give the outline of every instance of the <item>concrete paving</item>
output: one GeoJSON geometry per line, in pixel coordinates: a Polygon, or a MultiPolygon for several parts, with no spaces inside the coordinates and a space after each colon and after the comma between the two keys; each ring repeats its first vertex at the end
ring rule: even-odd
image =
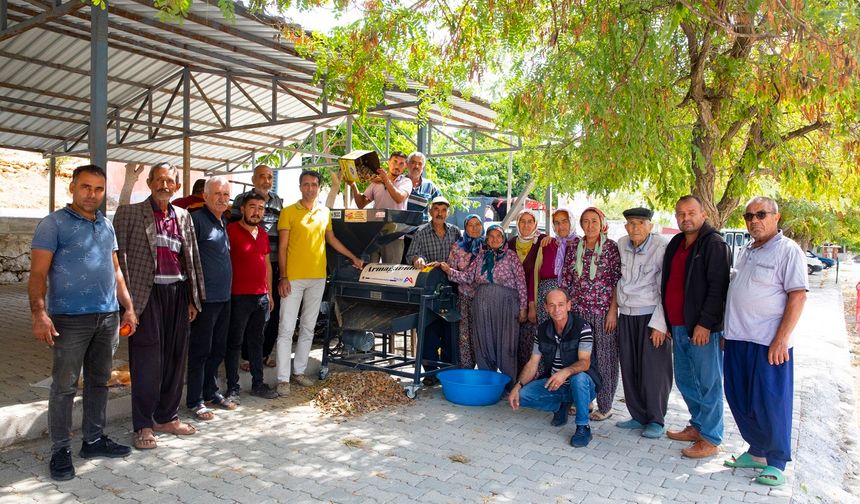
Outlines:
{"type": "MultiPolygon", "coordinates": [[[[395,502],[524,502],[547,503],[577,502],[769,502],[858,502],[852,483],[857,481],[856,428],[850,420],[854,408],[849,367],[841,300],[837,287],[816,281],[798,331],[794,431],[795,461],[787,466],[788,485],[773,490],[754,483],[754,470],[732,470],[722,466],[723,458],[746,449],[726,407],[726,436],[721,456],[698,461],[682,458],[679,450],[687,444],[664,439],[650,440],[615,427],[613,422],[629,418],[620,395],[610,421],[592,424],[594,439],[587,448],[574,449],[567,444],[573,427],[550,428],[548,414],[530,411],[512,413],[505,403],[475,409],[446,403],[439,389],[422,390],[411,404],[349,420],[322,418],[308,401],[309,394],[300,390],[293,397],[269,401],[245,397],[239,410],[220,413],[212,422],[196,422],[200,432],[188,438],[160,435],[158,450],[134,453],[126,459],[88,461],[74,456],[78,477],[70,482],[54,483],[47,475],[49,443],[45,438],[19,443],[0,451],[0,504],[31,502],[395,502]]],[[[682,428],[689,416],[676,390],[670,398],[669,426],[682,428]]],[[[114,420],[106,431],[113,438],[127,443],[131,436],[129,420],[114,420]]],[[[17,367],[20,360],[3,351],[4,367],[17,367]]],[[[3,381],[2,387],[22,387],[23,380],[3,381]]],[[[19,325],[14,338],[30,338],[19,325]]],[[[8,316],[23,318],[27,311],[13,310],[8,316]]],[[[4,330],[1,345],[12,339],[4,330]]],[[[21,392],[3,391],[11,397],[21,392]]],[[[0,298],[10,292],[2,288],[0,298]]]]}

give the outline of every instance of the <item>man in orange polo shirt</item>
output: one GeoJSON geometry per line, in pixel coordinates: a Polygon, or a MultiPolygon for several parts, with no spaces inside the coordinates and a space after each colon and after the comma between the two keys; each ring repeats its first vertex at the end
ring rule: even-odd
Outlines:
{"type": "Polygon", "coordinates": [[[278,286],[279,293],[282,298],[277,346],[278,384],[278,393],[286,396],[289,392],[291,379],[301,386],[310,386],[314,381],[305,375],[313,334],[325,286],[326,268],[325,244],[329,244],[338,252],[344,255],[358,268],[363,268],[363,261],[350,252],[334,235],[331,226],[329,209],[317,202],[322,177],[315,171],[303,171],[299,178],[302,199],[284,208],[281,212],[278,225],[279,235],[278,259],[281,275],[278,286]],[[291,367],[292,341],[300,305],[302,307],[299,339],[296,346],[295,361],[291,367]]]}

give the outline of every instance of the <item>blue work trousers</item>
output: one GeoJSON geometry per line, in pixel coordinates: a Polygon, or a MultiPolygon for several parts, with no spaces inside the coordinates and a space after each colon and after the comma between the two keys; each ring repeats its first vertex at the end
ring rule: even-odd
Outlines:
{"type": "Polygon", "coordinates": [[[793,396],[793,349],[789,349],[789,360],[781,365],[771,365],[768,361],[768,346],[750,342],[726,340],[725,345],[725,388],[726,398],[742,437],[750,446],[748,452],[753,456],[766,458],[768,465],[784,470],[787,462],[791,460],[791,439],[793,396]]]}

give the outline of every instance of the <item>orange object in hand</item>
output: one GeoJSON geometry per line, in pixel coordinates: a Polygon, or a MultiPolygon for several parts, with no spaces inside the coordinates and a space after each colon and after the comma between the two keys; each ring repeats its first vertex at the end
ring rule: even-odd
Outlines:
{"type": "Polygon", "coordinates": [[[131,325],[126,323],[121,326],[119,332],[120,336],[125,337],[129,336],[130,333],[131,335],[132,329],[131,325]]]}

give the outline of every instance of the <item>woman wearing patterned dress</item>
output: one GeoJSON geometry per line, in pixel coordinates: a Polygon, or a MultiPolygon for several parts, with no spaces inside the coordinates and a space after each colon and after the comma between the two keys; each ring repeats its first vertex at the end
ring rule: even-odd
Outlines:
{"type": "Polygon", "coordinates": [[[537,326],[549,318],[543,301],[547,293],[560,285],[563,271],[565,254],[569,244],[577,238],[576,233],[571,233],[572,229],[569,210],[560,208],[552,212],[552,222],[553,230],[556,236],[552,238],[548,237],[539,242],[541,246],[536,259],[535,276],[536,294],[537,326]]]}
{"type": "MultiPolygon", "coordinates": [[[[476,259],[482,247],[484,232],[482,219],[478,215],[469,214],[464,221],[464,233],[461,239],[453,244],[449,254],[447,263],[455,270],[466,271],[476,259]]],[[[472,340],[473,338],[471,308],[472,301],[476,287],[471,283],[460,283],[458,287],[458,306],[461,316],[459,327],[459,349],[460,367],[470,369],[475,368],[475,358],[472,340]]]]}
{"type": "Polygon", "coordinates": [[[540,248],[539,243],[547,236],[538,232],[536,215],[531,211],[527,209],[520,212],[517,218],[517,236],[508,240],[508,248],[516,251],[516,255],[522,264],[524,270],[528,292],[528,303],[527,320],[521,323],[519,333],[519,342],[517,358],[519,372],[531,357],[534,343],[537,333],[537,309],[535,300],[536,288],[535,280],[536,260],[540,248]]]}
{"type": "Polygon", "coordinates": [[[598,368],[602,383],[597,395],[597,409],[589,417],[596,422],[610,418],[613,399],[618,383],[619,367],[618,343],[616,334],[617,308],[614,291],[621,274],[620,259],[617,244],[606,236],[608,227],[604,213],[597,208],[589,207],[581,214],[580,223],[585,235],[573,241],[567,248],[565,259],[566,266],[562,278],[562,287],[569,289],[574,311],[592,326],[594,341],[594,352],[597,356],[598,368]]]}
{"type": "Polygon", "coordinates": [[[511,378],[513,384],[517,378],[517,360],[519,325],[527,317],[527,293],[525,277],[522,265],[514,252],[508,250],[502,228],[496,224],[488,228],[485,242],[486,248],[481,250],[468,268],[462,271],[454,269],[446,263],[439,264],[451,280],[461,284],[473,284],[475,291],[471,307],[472,318],[473,346],[478,369],[499,370],[511,378]]]}

